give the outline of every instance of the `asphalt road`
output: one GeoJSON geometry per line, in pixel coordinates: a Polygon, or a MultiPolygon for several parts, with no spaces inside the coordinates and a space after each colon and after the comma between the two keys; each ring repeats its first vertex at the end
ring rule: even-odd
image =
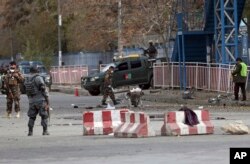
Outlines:
{"type": "MultiPolygon", "coordinates": [[[[153,163],[158,164],[162,163],[183,164],[199,164],[197,163],[209,164],[213,163],[220,164],[229,164],[229,147],[250,147],[250,139],[249,135],[225,135],[220,129],[221,125],[237,120],[242,120],[248,125],[250,125],[250,110],[229,111],[227,110],[211,110],[211,117],[215,127],[215,134],[211,135],[184,136],[178,137],[164,137],[160,136],[148,138],[115,138],[112,136],[82,136],[82,122],[81,117],[85,107],[95,107],[101,102],[101,97],[92,97],[88,96],[76,97],[73,95],[58,93],[51,93],[51,103],[53,110],[51,113],[51,118],[49,130],[51,134],[50,136],[42,136],[42,128],[40,125],[40,117],[36,121],[36,125],[34,129],[34,136],[30,137],[27,136],[27,125],[28,117],[26,116],[28,105],[26,96],[22,94],[21,103],[21,118],[15,118],[7,119],[5,116],[5,108],[6,98],[0,94],[0,163],[80,163],[100,163],[104,164],[129,163],[153,163]],[[226,120],[217,120],[216,117],[224,117],[226,120]],[[72,104],[76,104],[80,108],[72,108],[72,104]]],[[[135,110],[143,110],[147,113],[152,114],[162,114],[169,110],[178,109],[180,104],[162,104],[149,102],[145,102],[145,109],[132,109],[135,110]]],[[[152,119],[151,122],[156,132],[159,130],[164,122],[160,119],[152,119]]]]}

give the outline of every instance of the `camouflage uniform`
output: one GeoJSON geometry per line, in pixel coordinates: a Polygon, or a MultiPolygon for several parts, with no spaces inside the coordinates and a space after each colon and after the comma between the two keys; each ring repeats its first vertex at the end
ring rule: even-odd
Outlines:
{"type": "Polygon", "coordinates": [[[12,113],[12,107],[13,101],[15,104],[15,112],[19,112],[20,110],[20,102],[19,104],[20,98],[20,90],[19,83],[23,82],[24,81],[24,77],[22,75],[19,71],[20,70],[16,70],[13,72],[11,72],[8,70],[6,75],[4,77],[4,88],[6,89],[7,99],[7,112],[8,114],[12,113]]]}
{"type": "Polygon", "coordinates": [[[117,104],[112,88],[112,80],[113,74],[110,69],[108,69],[105,74],[104,81],[103,92],[103,96],[102,103],[103,105],[107,104],[105,103],[108,96],[109,96],[115,105],[117,104]]]}

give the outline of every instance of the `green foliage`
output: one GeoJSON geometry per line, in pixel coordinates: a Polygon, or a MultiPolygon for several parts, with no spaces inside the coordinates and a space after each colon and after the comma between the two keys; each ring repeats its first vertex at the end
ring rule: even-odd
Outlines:
{"type": "MultiPolygon", "coordinates": [[[[57,0],[12,0],[7,2],[6,9],[3,13],[5,20],[4,26],[7,30],[12,27],[13,31],[13,40],[15,41],[14,50],[14,54],[21,53],[25,60],[39,60],[44,62],[48,66],[50,66],[52,62],[52,58],[54,53],[57,49],[57,0]]],[[[6,36],[5,39],[7,41],[9,40],[6,36]]]]}
{"type": "Polygon", "coordinates": [[[21,45],[21,49],[20,52],[22,53],[25,60],[39,60],[44,62],[47,66],[51,65],[52,58],[54,53],[57,48],[57,27],[55,21],[51,16],[46,13],[41,13],[32,15],[30,20],[28,24],[22,25],[17,26],[16,31],[18,40],[21,45]]]}

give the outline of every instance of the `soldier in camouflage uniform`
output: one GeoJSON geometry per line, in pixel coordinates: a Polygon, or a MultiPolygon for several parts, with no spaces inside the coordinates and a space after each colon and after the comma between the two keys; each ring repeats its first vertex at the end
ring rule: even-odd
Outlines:
{"type": "Polygon", "coordinates": [[[115,101],[115,97],[112,89],[112,80],[114,68],[113,66],[110,66],[108,70],[106,71],[104,79],[103,94],[102,105],[107,105],[106,102],[107,97],[110,96],[111,100],[112,100],[114,105],[117,105],[118,104],[116,100],[115,101]]]}
{"type": "Polygon", "coordinates": [[[7,117],[9,118],[11,117],[12,109],[13,101],[15,105],[15,107],[16,117],[19,118],[20,116],[20,91],[19,84],[24,81],[24,78],[17,68],[17,66],[15,62],[13,61],[11,62],[10,63],[9,70],[8,70],[6,75],[4,77],[4,88],[6,89],[7,99],[7,117]]]}

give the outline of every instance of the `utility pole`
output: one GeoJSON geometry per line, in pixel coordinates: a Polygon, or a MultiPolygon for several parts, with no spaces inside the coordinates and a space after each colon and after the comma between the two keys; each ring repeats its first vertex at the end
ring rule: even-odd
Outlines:
{"type": "Polygon", "coordinates": [[[123,56],[122,52],[123,48],[122,41],[122,4],[121,0],[118,0],[118,56],[121,57],[123,56]]]}
{"type": "Polygon", "coordinates": [[[10,49],[11,57],[11,61],[14,61],[14,57],[13,46],[13,36],[12,29],[13,28],[9,27],[9,31],[10,41],[10,49]]]}
{"type": "Polygon", "coordinates": [[[61,45],[61,30],[62,22],[61,9],[60,0],[58,0],[58,5],[57,3],[58,11],[58,63],[59,67],[62,66],[62,52],[61,48],[62,50],[61,45]]]}

